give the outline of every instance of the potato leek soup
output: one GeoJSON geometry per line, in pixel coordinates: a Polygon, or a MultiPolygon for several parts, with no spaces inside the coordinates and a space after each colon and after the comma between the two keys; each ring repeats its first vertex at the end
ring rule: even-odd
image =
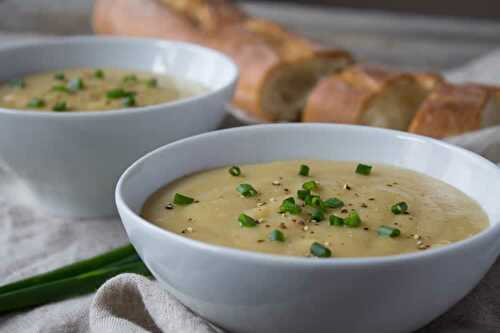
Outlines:
{"type": "Polygon", "coordinates": [[[114,69],[69,69],[55,72],[41,73],[13,80],[0,85],[0,107],[11,109],[23,109],[58,112],[77,111],[96,111],[146,106],[168,102],[196,95],[204,91],[203,87],[191,82],[186,82],[163,75],[135,71],[114,69]]]}
{"type": "Polygon", "coordinates": [[[166,186],[155,193],[145,203],[142,214],[145,219],[167,230],[194,239],[209,243],[241,249],[283,255],[322,257],[359,257],[392,255],[425,250],[459,241],[478,233],[489,225],[488,217],[478,204],[459,190],[441,181],[410,170],[384,165],[368,165],[351,162],[315,161],[281,161],[264,164],[234,166],[205,171],[188,176],[166,186]]]}

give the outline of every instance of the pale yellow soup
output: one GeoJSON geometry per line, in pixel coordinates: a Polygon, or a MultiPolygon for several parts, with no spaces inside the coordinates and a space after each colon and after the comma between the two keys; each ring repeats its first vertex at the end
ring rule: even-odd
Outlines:
{"type": "Polygon", "coordinates": [[[328,250],[331,257],[360,257],[393,255],[425,250],[459,241],[474,235],[489,225],[488,217],[479,204],[457,189],[441,181],[410,170],[384,165],[373,165],[370,175],[363,175],[355,172],[358,162],[315,161],[282,161],[270,163],[240,166],[241,176],[232,176],[226,167],[202,172],[187,176],[162,188],[150,197],[145,204],[142,213],[145,219],[165,229],[192,239],[239,249],[283,255],[298,256],[318,256],[310,247],[315,243],[328,250]],[[316,210],[297,198],[297,190],[301,189],[304,183],[314,179],[319,185],[312,195],[318,195],[324,201],[330,198],[339,198],[345,205],[339,208],[323,208],[325,220],[313,221],[311,215],[316,210]],[[357,212],[362,222],[357,227],[331,225],[329,219],[333,215],[346,219],[353,211],[357,212]],[[301,207],[301,214],[279,213],[283,200],[293,196],[296,204],[301,207]],[[258,194],[252,197],[244,197],[235,189],[241,183],[251,184],[258,194]],[[193,203],[186,205],[173,204],[176,192],[195,199],[193,203]],[[238,220],[241,212],[258,222],[252,227],[241,226],[238,220]],[[392,212],[392,206],[402,202],[406,203],[407,211],[399,214],[392,212]],[[399,231],[399,235],[379,233],[380,226],[389,227],[399,231]],[[310,170],[309,176],[301,176],[298,172],[301,164],[309,166],[310,170]],[[272,240],[271,233],[278,229],[285,241],[272,240]]]}
{"type": "Polygon", "coordinates": [[[80,111],[97,111],[137,107],[153,105],[172,101],[200,94],[206,90],[201,85],[191,82],[182,81],[168,76],[136,71],[115,69],[67,69],[58,71],[35,74],[5,82],[0,85],[0,107],[10,109],[48,111],[57,112],[80,111]]]}

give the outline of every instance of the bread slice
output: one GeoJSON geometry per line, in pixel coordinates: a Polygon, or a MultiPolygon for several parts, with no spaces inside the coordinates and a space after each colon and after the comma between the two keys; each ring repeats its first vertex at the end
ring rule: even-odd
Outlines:
{"type": "Polygon", "coordinates": [[[281,26],[272,22],[248,16],[230,1],[217,0],[95,0],[93,18],[94,29],[96,33],[155,37],[192,42],[219,50],[230,56],[240,66],[240,78],[234,100],[235,105],[254,116],[267,121],[282,121],[297,120],[304,107],[307,95],[320,77],[336,72],[353,62],[352,57],[347,52],[333,48],[325,48],[307,39],[288,31],[281,26]]]}
{"type": "Polygon", "coordinates": [[[427,96],[428,90],[412,75],[386,69],[381,67],[357,65],[349,68],[340,74],[331,76],[321,81],[315,88],[309,97],[302,119],[307,122],[327,122],[357,124],[396,129],[401,130],[407,130],[409,124],[423,99],[427,96]]]}
{"type": "Polygon", "coordinates": [[[471,84],[461,85],[455,85],[447,83],[441,83],[435,88],[427,99],[423,102],[409,128],[410,132],[437,138],[442,138],[459,135],[471,131],[473,131],[500,123],[500,108],[494,94],[491,89],[483,86],[471,84]]]}

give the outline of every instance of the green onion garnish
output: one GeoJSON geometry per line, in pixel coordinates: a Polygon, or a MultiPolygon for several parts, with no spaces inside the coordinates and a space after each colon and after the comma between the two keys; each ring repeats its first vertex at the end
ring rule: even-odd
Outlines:
{"type": "Polygon", "coordinates": [[[137,82],[137,76],[133,74],[129,74],[129,75],[124,76],[123,81],[124,82],[137,82]]]}
{"type": "Polygon", "coordinates": [[[77,78],[68,82],[67,87],[70,91],[75,92],[84,89],[85,87],[83,80],[81,78],[77,78]]]}
{"type": "Polygon", "coordinates": [[[34,97],[36,98],[32,98],[28,103],[27,106],[33,108],[41,108],[45,106],[46,104],[44,100],[40,98],[34,97]]]}
{"type": "Polygon", "coordinates": [[[325,219],[324,212],[322,209],[315,209],[311,216],[311,219],[317,222],[320,222],[324,220],[325,219]]]}
{"type": "Polygon", "coordinates": [[[396,204],[394,204],[391,208],[391,210],[393,214],[398,215],[406,213],[408,209],[408,206],[406,202],[400,202],[396,204]]]}
{"type": "Polygon", "coordinates": [[[344,202],[341,200],[337,198],[329,198],[323,202],[326,207],[336,209],[336,208],[340,208],[344,206],[344,202]]]}
{"type": "Polygon", "coordinates": [[[237,166],[234,166],[230,167],[228,171],[231,175],[237,177],[235,176],[240,176],[241,174],[241,169],[237,166]]]}
{"type": "Polygon", "coordinates": [[[103,70],[101,69],[96,69],[94,73],[94,77],[98,79],[104,79],[104,77],[105,75],[103,70]]]}
{"type": "Polygon", "coordinates": [[[369,175],[371,173],[372,167],[372,166],[364,164],[358,164],[355,172],[358,174],[365,175],[369,175]]]}
{"type": "Polygon", "coordinates": [[[297,197],[302,200],[304,201],[309,195],[310,197],[310,191],[308,190],[298,190],[297,193],[297,197]]]}
{"type": "Polygon", "coordinates": [[[316,189],[317,189],[318,185],[314,180],[312,180],[303,184],[303,189],[307,190],[312,191],[316,189]]]}
{"type": "Polygon", "coordinates": [[[344,219],[335,215],[331,215],[329,218],[330,225],[335,226],[343,226],[344,224],[344,219]]]}
{"type": "Polygon", "coordinates": [[[62,81],[65,80],[65,74],[61,72],[54,74],[54,79],[62,81]]]}
{"type": "Polygon", "coordinates": [[[243,213],[242,212],[239,216],[238,220],[239,222],[241,227],[253,227],[257,226],[257,222],[251,217],[243,213]]]}
{"type": "Polygon", "coordinates": [[[392,238],[399,236],[401,232],[400,231],[398,228],[395,228],[387,226],[380,226],[377,231],[379,236],[391,237],[392,238]]]}
{"type": "Polygon", "coordinates": [[[8,84],[9,86],[19,88],[25,88],[26,84],[25,80],[23,79],[14,79],[8,82],[8,84]]]}
{"type": "Polygon", "coordinates": [[[331,257],[332,254],[330,249],[317,242],[315,242],[311,245],[310,249],[310,253],[314,256],[322,258],[326,258],[331,257]]]}
{"type": "Polygon", "coordinates": [[[60,85],[54,85],[52,88],[53,92],[54,91],[62,92],[70,94],[71,92],[70,88],[69,90],[65,85],[58,84],[60,85]]]}
{"type": "Polygon", "coordinates": [[[132,107],[136,106],[136,101],[134,95],[132,95],[124,98],[122,104],[126,107],[132,107]]]}
{"type": "Polygon", "coordinates": [[[179,193],[176,193],[174,197],[174,198],[173,202],[178,205],[188,205],[194,202],[194,199],[190,197],[183,195],[179,193]]]}
{"type": "Polygon", "coordinates": [[[114,89],[107,91],[106,96],[109,99],[118,99],[127,97],[131,96],[135,96],[136,93],[131,91],[127,91],[123,89],[119,88],[115,88],[117,89],[114,89]]]}
{"type": "Polygon", "coordinates": [[[59,101],[53,106],[52,110],[56,112],[61,112],[68,111],[67,103],[64,101],[59,101]]]}
{"type": "Polygon", "coordinates": [[[146,86],[152,88],[154,88],[158,86],[158,80],[155,78],[151,78],[146,81],[146,86]]]}
{"type": "Polygon", "coordinates": [[[301,165],[299,169],[299,175],[304,176],[309,176],[310,168],[306,165],[301,165]]]}
{"type": "Polygon", "coordinates": [[[294,199],[293,197],[289,197],[283,201],[279,209],[279,213],[289,213],[293,215],[297,215],[301,213],[302,210],[300,206],[296,204],[294,199]]]}
{"type": "Polygon", "coordinates": [[[276,241],[283,242],[285,241],[285,237],[284,235],[280,230],[276,229],[270,233],[269,238],[272,241],[276,241]]]}
{"type": "Polygon", "coordinates": [[[239,184],[236,189],[242,196],[247,197],[252,197],[256,195],[257,195],[258,191],[249,184],[239,184]]]}
{"type": "Polygon", "coordinates": [[[319,208],[323,208],[324,206],[323,202],[319,196],[310,196],[310,206],[319,208]]]}
{"type": "Polygon", "coordinates": [[[362,221],[358,213],[354,210],[350,212],[350,213],[344,220],[344,224],[349,227],[356,228],[354,227],[358,227],[361,225],[362,221]]]}

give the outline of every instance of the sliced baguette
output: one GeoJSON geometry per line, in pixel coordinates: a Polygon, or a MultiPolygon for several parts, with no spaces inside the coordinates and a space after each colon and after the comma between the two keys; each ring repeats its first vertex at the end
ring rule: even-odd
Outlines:
{"type": "Polygon", "coordinates": [[[320,77],[336,72],[353,62],[349,53],[333,48],[325,48],[296,34],[289,32],[279,25],[268,21],[248,16],[230,1],[212,0],[96,0],[94,5],[93,20],[94,29],[97,33],[139,36],[147,36],[192,42],[217,49],[229,55],[240,67],[240,79],[235,96],[235,105],[261,119],[271,121],[282,121],[297,120],[305,104],[307,95],[320,77]]]}
{"type": "Polygon", "coordinates": [[[379,67],[358,65],[349,68],[338,75],[333,75],[321,81],[314,89],[309,97],[302,119],[307,122],[328,122],[358,124],[403,130],[407,130],[409,124],[423,99],[427,96],[428,91],[414,76],[399,72],[389,70],[379,67]]]}

